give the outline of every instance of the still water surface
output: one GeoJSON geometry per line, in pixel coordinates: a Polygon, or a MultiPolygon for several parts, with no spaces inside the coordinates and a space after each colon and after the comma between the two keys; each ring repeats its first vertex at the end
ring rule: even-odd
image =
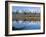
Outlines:
{"type": "Polygon", "coordinates": [[[12,25],[14,28],[13,30],[32,30],[37,29],[35,30],[40,29],[40,21],[35,21],[37,22],[33,21],[35,22],[31,21],[14,21],[13,20],[12,25]]]}

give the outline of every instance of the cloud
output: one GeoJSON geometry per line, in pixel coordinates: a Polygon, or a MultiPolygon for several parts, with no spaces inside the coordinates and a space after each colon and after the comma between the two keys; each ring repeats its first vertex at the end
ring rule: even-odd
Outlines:
{"type": "Polygon", "coordinates": [[[17,6],[13,6],[12,9],[13,12],[16,12],[17,10],[21,13],[23,12],[21,11],[29,12],[36,13],[40,13],[41,10],[40,7],[29,7],[17,6]]]}

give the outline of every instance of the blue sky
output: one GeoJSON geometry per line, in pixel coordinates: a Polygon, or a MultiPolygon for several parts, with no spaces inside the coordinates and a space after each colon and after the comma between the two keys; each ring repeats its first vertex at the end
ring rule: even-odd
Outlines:
{"type": "Polygon", "coordinates": [[[32,7],[20,6],[13,6],[12,9],[13,12],[17,12],[15,11],[18,10],[21,12],[22,11],[27,11],[27,12],[31,11],[32,13],[35,12],[40,13],[41,12],[40,7],[32,7]]]}

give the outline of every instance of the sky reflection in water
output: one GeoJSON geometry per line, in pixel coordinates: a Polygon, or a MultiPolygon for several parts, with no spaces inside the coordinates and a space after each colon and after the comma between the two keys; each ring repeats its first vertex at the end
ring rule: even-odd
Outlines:
{"type": "Polygon", "coordinates": [[[13,23],[12,23],[14,28],[16,28],[14,30],[16,30],[17,27],[18,30],[31,30],[32,28],[32,30],[36,29],[40,29],[40,22],[38,21],[35,22],[31,21],[13,21],[13,23]]]}

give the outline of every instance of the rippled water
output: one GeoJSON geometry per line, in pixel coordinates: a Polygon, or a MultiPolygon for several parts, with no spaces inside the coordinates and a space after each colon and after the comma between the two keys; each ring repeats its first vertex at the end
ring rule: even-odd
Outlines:
{"type": "Polygon", "coordinates": [[[13,30],[29,30],[40,29],[40,21],[35,21],[37,22],[33,21],[35,22],[31,21],[14,21],[12,22],[13,30]]]}

